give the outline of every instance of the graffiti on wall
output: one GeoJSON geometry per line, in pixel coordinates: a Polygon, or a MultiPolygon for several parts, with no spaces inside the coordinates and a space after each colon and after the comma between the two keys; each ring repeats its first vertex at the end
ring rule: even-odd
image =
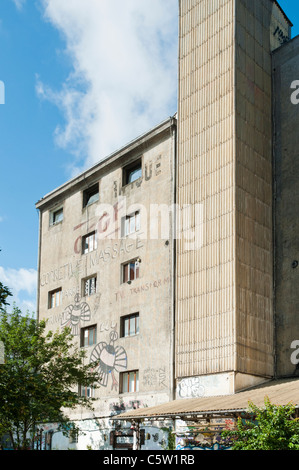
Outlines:
{"type": "Polygon", "coordinates": [[[140,285],[136,287],[129,287],[131,288],[125,290],[121,290],[115,293],[115,299],[117,300],[121,300],[128,296],[159,290],[162,287],[170,284],[170,279],[171,278],[167,277],[163,279],[157,279],[153,280],[150,282],[140,285]]]}
{"type": "Polygon", "coordinates": [[[100,386],[107,387],[110,375],[112,380],[111,390],[118,390],[118,382],[116,378],[115,374],[127,369],[127,355],[125,349],[121,346],[115,344],[118,338],[118,333],[113,329],[110,334],[110,342],[108,343],[102,341],[96,345],[91,354],[90,361],[93,363],[97,363],[99,369],[100,377],[100,386]]]}
{"type": "MultiPolygon", "coordinates": [[[[123,240],[117,241],[108,245],[103,249],[98,249],[91,252],[79,259],[70,258],[69,262],[61,265],[41,274],[40,279],[40,286],[43,287],[53,284],[62,283],[60,282],[75,279],[77,283],[82,274],[86,272],[87,269],[93,269],[102,263],[104,264],[113,260],[123,255],[128,255],[132,252],[139,250],[145,246],[140,238],[136,237],[136,239],[123,240]]],[[[73,289],[67,294],[72,296],[73,289]]],[[[65,292],[63,296],[67,296],[65,292]]],[[[82,238],[81,234],[79,238],[82,238]]]]}
{"type": "Polygon", "coordinates": [[[105,321],[100,323],[99,330],[100,332],[109,331],[111,329],[116,330],[117,326],[117,323],[113,321],[105,321]]]}
{"type": "Polygon", "coordinates": [[[72,258],[69,262],[56,267],[49,271],[41,274],[40,279],[40,283],[41,287],[47,286],[52,283],[56,283],[74,278],[78,280],[83,269],[82,264],[82,260],[72,260],[72,258]]]}
{"type": "Polygon", "coordinates": [[[148,405],[143,402],[139,400],[131,400],[127,401],[119,400],[120,401],[110,403],[109,405],[109,409],[111,413],[111,416],[117,415],[125,412],[141,408],[144,408],[148,406],[148,405]]]}
{"type": "Polygon", "coordinates": [[[178,393],[180,398],[199,398],[204,396],[205,392],[205,388],[198,377],[192,377],[194,378],[189,378],[183,379],[179,382],[178,387],[178,393]]]}
{"type": "Polygon", "coordinates": [[[177,422],[176,450],[229,450],[230,448],[229,443],[223,440],[221,435],[224,430],[233,429],[235,428],[235,420],[228,418],[211,420],[205,423],[191,422],[187,423],[177,422]]]}
{"type": "Polygon", "coordinates": [[[81,302],[80,294],[76,294],[74,299],[74,303],[67,306],[62,315],[61,324],[63,327],[67,327],[71,328],[71,333],[75,336],[79,335],[81,322],[90,321],[91,317],[91,313],[89,305],[85,302],[81,302]]]}
{"type": "Polygon", "coordinates": [[[154,368],[146,368],[143,374],[143,385],[146,386],[161,388],[166,388],[166,369],[164,368],[152,369],[154,368]]]}

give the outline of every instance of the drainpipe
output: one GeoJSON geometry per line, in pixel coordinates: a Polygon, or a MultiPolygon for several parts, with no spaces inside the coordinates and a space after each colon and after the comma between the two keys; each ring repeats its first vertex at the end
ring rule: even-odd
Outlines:
{"type": "Polygon", "coordinates": [[[39,210],[38,214],[39,218],[39,227],[38,246],[38,257],[37,276],[37,289],[36,308],[36,317],[38,323],[39,321],[39,310],[40,290],[40,268],[41,252],[41,248],[42,228],[42,214],[40,210],[39,210]]]}
{"type": "MultiPolygon", "coordinates": [[[[173,212],[172,231],[173,244],[172,261],[172,325],[172,399],[175,400],[176,391],[175,384],[175,363],[176,341],[175,327],[176,307],[176,222],[176,208],[173,212]]],[[[176,182],[177,175],[176,171],[177,163],[177,122],[174,116],[172,119],[172,167],[173,189],[172,187],[173,195],[173,203],[175,209],[176,207],[176,191],[177,187],[176,182]]]]}

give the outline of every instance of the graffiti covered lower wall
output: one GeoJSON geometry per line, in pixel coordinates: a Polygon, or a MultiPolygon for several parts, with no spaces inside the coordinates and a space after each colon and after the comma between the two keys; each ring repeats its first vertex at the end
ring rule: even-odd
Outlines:
{"type": "Polygon", "coordinates": [[[203,422],[186,422],[178,420],[176,424],[176,449],[179,450],[230,450],[229,444],[225,443],[220,434],[225,430],[232,429],[235,425],[235,421],[231,419],[213,419],[205,423],[203,422]]]}

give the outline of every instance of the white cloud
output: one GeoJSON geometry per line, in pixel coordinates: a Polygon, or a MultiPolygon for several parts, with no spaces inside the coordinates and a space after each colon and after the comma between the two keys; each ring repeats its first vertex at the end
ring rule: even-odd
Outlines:
{"type": "Polygon", "coordinates": [[[16,6],[18,10],[21,10],[26,1],[27,0],[13,0],[13,2],[16,6]]]}
{"type": "Polygon", "coordinates": [[[27,310],[31,311],[36,310],[36,298],[37,276],[37,271],[33,269],[26,269],[22,268],[18,269],[4,268],[0,266],[0,280],[4,285],[8,287],[12,294],[12,296],[7,299],[11,307],[14,302],[21,309],[24,314],[27,310]]]}
{"type": "Polygon", "coordinates": [[[63,35],[66,45],[65,52],[72,62],[73,69],[68,78],[59,90],[54,90],[40,77],[37,82],[37,91],[40,97],[49,100],[59,107],[65,117],[65,128],[56,128],[55,137],[59,146],[73,152],[76,157],[76,162],[80,167],[95,163],[153,126],[176,112],[177,74],[177,23],[178,9],[177,0],[76,0],[41,0],[44,10],[44,17],[63,35]]]}

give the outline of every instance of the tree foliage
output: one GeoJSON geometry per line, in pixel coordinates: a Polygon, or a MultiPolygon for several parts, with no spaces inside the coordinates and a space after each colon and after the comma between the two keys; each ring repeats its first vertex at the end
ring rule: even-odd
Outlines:
{"type": "Polygon", "coordinates": [[[237,422],[237,427],[235,430],[223,431],[222,438],[226,439],[231,445],[232,450],[299,450],[299,420],[295,418],[295,406],[291,404],[285,405],[275,405],[270,402],[269,398],[265,398],[264,407],[258,407],[251,402],[249,404],[249,411],[252,417],[251,419],[245,419],[239,418],[237,422]]]}
{"type": "Polygon", "coordinates": [[[4,311],[2,310],[8,305],[7,298],[12,295],[11,294],[10,290],[0,282],[0,311],[4,311]]]}
{"type": "MultiPolygon", "coordinates": [[[[7,298],[12,295],[8,287],[2,284],[4,283],[0,282],[0,311],[3,311],[6,306],[9,305],[7,301],[7,298]]],[[[0,250],[1,252],[1,248],[0,250]]]]}
{"type": "Polygon", "coordinates": [[[0,314],[0,341],[4,342],[5,354],[5,364],[0,365],[0,436],[5,434],[9,435],[15,449],[26,449],[35,436],[37,425],[47,422],[58,423],[63,427],[67,426],[68,420],[65,410],[81,406],[92,409],[92,399],[78,395],[78,385],[85,386],[95,385],[99,380],[98,373],[93,370],[91,364],[85,364],[85,354],[83,350],[73,345],[73,337],[69,329],[54,333],[50,331],[46,334],[46,321],[38,322],[28,316],[23,316],[18,308],[14,307],[12,313],[7,314],[4,310],[0,314]]]}

